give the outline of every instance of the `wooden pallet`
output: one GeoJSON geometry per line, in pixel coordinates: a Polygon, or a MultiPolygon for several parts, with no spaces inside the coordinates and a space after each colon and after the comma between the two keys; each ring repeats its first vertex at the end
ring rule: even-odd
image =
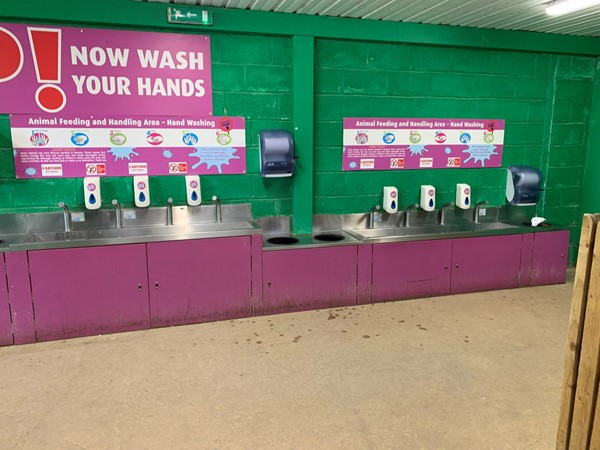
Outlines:
{"type": "Polygon", "coordinates": [[[566,355],[560,415],[556,448],[557,450],[600,449],[600,404],[597,400],[600,375],[600,226],[600,214],[585,214],[583,220],[572,300],[566,351],[566,355]]]}

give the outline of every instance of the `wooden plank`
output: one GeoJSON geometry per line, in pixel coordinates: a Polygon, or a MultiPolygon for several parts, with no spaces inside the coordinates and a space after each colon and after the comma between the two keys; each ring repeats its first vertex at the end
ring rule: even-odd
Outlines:
{"type": "Polygon", "coordinates": [[[595,243],[593,252],[587,299],[581,344],[580,360],[575,391],[575,398],[573,410],[569,443],[569,449],[579,449],[584,450],[588,448],[596,402],[599,376],[600,340],[600,227],[596,226],[595,243]]]}
{"type": "Polygon", "coordinates": [[[585,214],[583,218],[574,285],[567,341],[561,405],[556,447],[557,450],[567,450],[569,445],[569,438],[574,401],[575,389],[577,380],[582,338],[590,275],[596,228],[597,224],[600,220],[600,215],[585,214]]]}
{"type": "Polygon", "coordinates": [[[595,410],[593,423],[589,449],[593,450],[600,448],[600,402],[596,401],[596,406],[595,410]]]}

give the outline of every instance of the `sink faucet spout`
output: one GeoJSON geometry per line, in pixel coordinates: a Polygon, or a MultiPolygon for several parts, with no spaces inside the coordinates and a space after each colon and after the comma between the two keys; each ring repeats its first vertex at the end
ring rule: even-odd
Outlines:
{"type": "Polygon", "coordinates": [[[170,196],[167,201],[167,226],[169,226],[173,225],[173,213],[172,208],[173,200],[170,196]]]}
{"type": "Polygon", "coordinates": [[[446,221],[445,215],[446,217],[446,211],[451,208],[455,206],[454,202],[450,202],[442,206],[440,214],[440,225],[445,225],[445,219],[446,221]]]}
{"type": "Polygon", "coordinates": [[[63,202],[58,202],[58,207],[63,209],[64,230],[65,232],[69,232],[71,231],[71,227],[70,212],[69,207],[63,202]]]}
{"type": "Polygon", "coordinates": [[[483,207],[488,205],[488,201],[483,201],[476,204],[474,212],[474,222],[475,224],[479,224],[480,222],[480,209],[483,207]]]}
{"type": "Polygon", "coordinates": [[[115,224],[116,228],[122,228],[122,210],[121,205],[117,199],[112,199],[112,204],[115,208],[115,216],[116,220],[115,224]]]}
{"type": "Polygon", "coordinates": [[[410,227],[410,211],[413,209],[417,209],[419,206],[419,204],[417,203],[409,205],[405,210],[404,215],[404,226],[406,227],[410,227]]]}
{"type": "Polygon", "coordinates": [[[221,202],[216,195],[211,197],[214,203],[215,201],[215,221],[218,223],[222,223],[222,213],[221,202]]]}

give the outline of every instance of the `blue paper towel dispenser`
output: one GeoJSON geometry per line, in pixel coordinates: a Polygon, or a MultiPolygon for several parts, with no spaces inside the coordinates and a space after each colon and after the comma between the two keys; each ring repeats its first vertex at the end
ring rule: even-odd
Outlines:
{"type": "Polygon", "coordinates": [[[538,202],[541,195],[543,180],[543,175],[538,169],[528,166],[517,165],[508,167],[507,176],[506,197],[511,205],[525,206],[534,205],[538,202]]]}
{"type": "Polygon", "coordinates": [[[262,177],[289,177],[293,175],[295,163],[294,146],[293,138],[290,132],[283,130],[261,130],[259,135],[260,172],[262,177]]]}

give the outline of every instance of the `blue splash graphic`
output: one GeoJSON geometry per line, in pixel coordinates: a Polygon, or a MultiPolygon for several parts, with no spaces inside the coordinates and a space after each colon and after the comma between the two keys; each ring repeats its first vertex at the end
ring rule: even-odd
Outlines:
{"type": "Polygon", "coordinates": [[[173,158],[174,155],[173,154],[170,150],[166,149],[164,150],[163,150],[162,154],[164,158],[169,159],[173,158]]]}
{"type": "Polygon", "coordinates": [[[354,162],[350,162],[349,164],[349,168],[353,169],[357,167],[357,163],[353,161],[354,162]]]}
{"type": "Polygon", "coordinates": [[[410,144],[409,149],[411,153],[411,156],[421,155],[422,156],[424,152],[428,152],[424,145],[411,145],[410,144]]]}
{"type": "Polygon", "coordinates": [[[119,160],[123,160],[126,159],[130,161],[132,156],[139,156],[139,153],[135,152],[133,148],[129,147],[113,147],[107,152],[112,154],[115,158],[115,162],[119,160]]]}
{"type": "Polygon", "coordinates": [[[482,167],[485,167],[485,161],[491,159],[492,155],[496,155],[499,154],[495,152],[496,146],[492,145],[472,145],[462,152],[470,155],[463,163],[469,162],[472,158],[475,164],[480,162],[482,167]]]}
{"type": "Polygon", "coordinates": [[[191,153],[187,156],[198,158],[199,161],[192,166],[192,169],[196,169],[202,164],[207,164],[207,170],[210,170],[213,166],[217,168],[219,174],[222,174],[222,165],[229,165],[229,162],[233,159],[240,159],[240,157],[235,154],[237,150],[231,147],[203,147],[197,148],[191,153]]]}
{"type": "Polygon", "coordinates": [[[36,169],[32,167],[29,167],[24,170],[25,175],[30,176],[34,176],[37,174],[37,170],[36,169]]]}
{"type": "Polygon", "coordinates": [[[446,147],[444,151],[445,151],[445,153],[449,155],[450,154],[452,153],[452,149],[450,147],[446,147]]]}

